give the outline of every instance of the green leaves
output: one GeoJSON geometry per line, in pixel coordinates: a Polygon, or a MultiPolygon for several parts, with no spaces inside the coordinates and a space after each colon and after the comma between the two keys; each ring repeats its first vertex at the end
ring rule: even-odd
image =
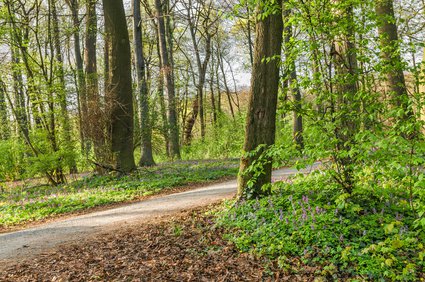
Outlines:
{"type": "Polygon", "coordinates": [[[218,224],[226,228],[228,233],[227,238],[236,244],[240,250],[271,258],[276,258],[279,265],[289,271],[299,271],[299,265],[290,262],[299,260],[317,270],[316,275],[332,275],[333,279],[360,279],[365,276],[372,280],[384,279],[393,280],[415,281],[423,268],[425,232],[412,229],[415,216],[406,200],[408,193],[403,187],[391,186],[387,188],[369,187],[354,190],[353,194],[343,193],[333,181],[330,171],[322,171],[306,176],[300,176],[274,183],[272,195],[263,199],[237,203],[219,213],[218,224]]]}

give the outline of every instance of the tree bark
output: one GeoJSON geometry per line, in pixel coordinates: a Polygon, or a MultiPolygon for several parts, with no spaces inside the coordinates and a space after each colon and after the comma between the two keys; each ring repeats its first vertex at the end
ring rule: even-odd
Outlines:
{"type": "Polygon", "coordinates": [[[86,126],[87,135],[93,143],[95,156],[98,162],[105,162],[108,158],[104,148],[105,142],[104,124],[101,109],[99,91],[97,67],[97,57],[96,53],[97,43],[97,25],[96,4],[96,0],[87,0],[86,5],[86,27],[85,50],[84,56],[86,85],[87,105],[87,114],[86,119],[84,122],[86,126]]]}
{"type": "Polygon", "coordinates": [[[81,49],[81,43],[79,25],[80,27],[79,10],[78,0],[66,0],[67,3],[71,11],[72,17],[73,27],[74,49],[75,62],[76,64],[77,87],[76,91],[77,93],[79,112],[81,112],[81,116],[79,117],[80,135],[82,152],[83,151],[87,157],[89,153],[88,147],[90,146],[86,143],[88,142],[86,134],[87,130],[86,129],[87,111],[88,113],[87,104],[86,88],[85,81],[84,66],[81,49]]]}
{"type": "Polygon", "coordinates": [[[175,95],[175,88],[173,74],[171,67],[167,48],[166,37],[165,24],[162,11],[162,6],[160,0],[155,0],[156,15],[158,23],[157,25],[158,31],[160,54],[162,64],[162,68],[161,72],[164,77],[165,85],[167,93],[168,99],[168,124],[169,128],[170,148],[170,157],[173,159],[180,159],[179,135],[178,131],[177,118],[177,112],[176,107],[177,105],[175,95]]]}
{"type": "MultiPolygon", "coordinates": [[[[270,191],[262,189],[263,185],[271,182],[271,177],[272,167],[271,160],[267,160],[263,167],[263,173],[254,179],[254,175],[246,171],[253,162],[258,159],[260,154],[269,146],[274,144],[276,127],[276,111],[279,80],[279,61],[275,57],[280,57],[283,37],[283,23],[281,9],[283,1],[279,0],[274,4],[278,5],[275,13],[259,19],[256,25],[256,29],[254,59],[248,108],[244,146],[244,151],[248,153],[256,149],[260,145],[265,145],[255,156],[249,155],[244,155],[241,159],[238,180],[238,198],[256,198],[268,193],[270,191]],[[263,60],[267,58],[271,60],[263,60]]],[[[266,4],[264,0],[260,3],[266,4]]]]}
{"type": "Polygon", "coordinates": [[[139,166],[151,166],[155,164],[152,152],[152,129],[150,119],[149,94],[146,79],[145,61],[143,52],[142,37],[142,24],[140,8],[140,0],[133,0],[133,34],[135,58],[137,77],[137,82],[138,92],[140,96],[139,100],[140,102],[140,115],[141,137],[141,156],[139,162],[139,166]]]}
{"type": "Polygon", "coordinates": [[[343,30],[340,36],[335,37],[332,52],[333,62],[335,70],[336,82],[335,89],[337,101],[333,103],[333,109],[338,112],[339,119],[333,118],[332,122],[335,126],[334,134],[337,139],[337,154],[333,157],[337,166],[338,178],[339,182],[347,193],[351,193],[354,184],[353,175],[353,165],[356,159],[349,153],[355,141],[354,138],[360,127],[360,120],[357,116],[360,111],[360,100],[358,96],[358,69],[356,48],[354,43],[355,37],[355,31],[353,15],[353,7],[350,5],[341,10],[337,11],[341,16],[341,22],[337,23],[342,26],[343,30]]]}
{"type": "Polygon", "coordinates": [[[377,17],[378,29],[378,33],[380,40],[381,58],[383,65],[383,72],[386,78],[386,90],[390,97],[391,104],[395,107],[403,109],[403,113],[399,119],[406,121],[414,116],[406,86],[405,78],[403,72],[403,67],[399,47],[399,41],[396,20],[394,15],[393,0],[375,0],[375,9],[377,17]]]}
{"type": "Polygon", "coordinates": [[[130,44],[123,2],[116,0],[103,0],[103,5],[106,29],[110,32],[109,36],[110,40],[111,55],[110,60],[110,94],[114,101],[111,114],[111,134],[112,150],[115,155],[115,168],[121,172],[126,173],[130,172],[136,168],[133,153],[133,101],[132,90],[131,67],[131,57],[130,44]]]}
{"type": "Polygon", "coordinates": [[[63,128],[63,137],[65,146],[65,150],[69,153],[69,157],[68,162],[69,172],[74,174],[78,172],[76,163],[74,155],[74,150],[72,134],[72,128],[68,111],[66,89],[66,85],[62,52],[60,37],[59,21],[56,4],[57,0],[50,0],[51,10],[53,22],[53,35],[55,51],[55,57],[57,64],[55,70],[59,80],[57,95],[58,97],[60,108],[60,118],[63,128]]]}
{"type": "Polygon", "coordinates": [[[291,40],[292,36],[292,23],[286,19],[288,19],[291,11],[285,11],[285,19],[286,24],[285,29],[285,58],[287,63],[288,71],[288,78],[287,80],[289,89],[292,94],[293,98],[294,109],[293,114],[293,136],[295,143],[300,151],[304,148],[303,135],[303,119],[301,114],[302,100],[301,92],[298,84],[296,66],[295,62],[295,58],[293,58],[292,51],[291,40]]]}

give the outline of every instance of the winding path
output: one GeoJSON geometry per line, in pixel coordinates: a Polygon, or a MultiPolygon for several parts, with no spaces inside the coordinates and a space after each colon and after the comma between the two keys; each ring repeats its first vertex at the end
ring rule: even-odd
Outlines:
{"type": "MultiPolygon", "coordinates": [[[[48,223],[32,228],[15,232],[0,234],[0,262],[18,259],[24,257],[28,257],[35,256],[40,253],[64,243],[75,242],[81,240],[92,234],[105,230],[110,227],[117,224],[145,221],[152,219],[156,217],[170,215],[180,211],[208,205],[221,200],[233,197],[236,191],[237,183],[236,180],[211,185],[189,191],[172,194],[156,198],[146,200],[120,207],[102,211],[96,212],[48,223]]],[[[280,169],[273,172],[273,179],[278,180],[299,172],[307,173],[316,168],[320,164],[316,163],[313,166],[301,171],[288,168],[280,169]]]]}

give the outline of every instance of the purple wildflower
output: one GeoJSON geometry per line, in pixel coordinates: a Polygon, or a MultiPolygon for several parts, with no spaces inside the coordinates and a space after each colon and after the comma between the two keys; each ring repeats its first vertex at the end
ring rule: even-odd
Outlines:
{"type": "Polygon", "coordinates": [[[303,210],[302,217],[302,218],[304,222],[307,218],[307,214],[306,214],[305,210],[303,210]]]}
{"type": "Polygon", "coordinates": [[[281,208],[279,211],[279,218],[281,222],[283,219],[283,212],[281,208]]]}

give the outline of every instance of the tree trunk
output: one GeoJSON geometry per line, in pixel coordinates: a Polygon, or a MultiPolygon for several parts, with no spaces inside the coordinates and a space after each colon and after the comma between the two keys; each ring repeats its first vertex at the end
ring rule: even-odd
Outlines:
{"type": "Polygon", "coordinates": [[[410,106],[410,100],[408,96],[403,70],[403,66],[400,54],[399,45],[398,33],[396,24],[396,20],[394,15],[393,0],[375,0],[375,7],[377,18],[378,28],[378,32],[380,40],[381,58],[383,65],[383,72],[386,77],[386,91],[390,96],[390,102],[395,107],[403,109],[403,113],[400,117],[400,119],[406,121],[414,116],[413,110],[410,106]]]}
{"type": "MultiPolygon", "coordinates": [[[[6,102],[6,98],[5,87],[0,87],[0,123],[1,121],[0,128],[0,140],[6,140],[10,138],[11,134],[10,126],[8,116],[8,114],[6,102]]],[[[2,81],[1,79],[0,77],[0,81],[2,81]]]]}
{"type": "Polygon", "coordinates": [[[232,99],[230,90],[228,86],[226,75],[224,68],[224,62],[221,54],[220,53],[220,47],[217,49],[218,63],[223,76],[223,81],[227,97],[230,111],[231,111],[232,118],[235,119],[235,117],[233,105],[233,99],[232,99]]]}
{"type": "MultiPolygon", "coordinates": [[[[211,101],[213,120],[213,125],[216,125],[217,123],[217,113],[215,96],[214,89],[214,82],[215,76],[214,78],[215,70],[215,64],[213,59],[211,64],[210,71],[210,84],[209,82],[210,89],[211,101]]],[[[212,49],[212,53],[214,53],[213,51],[212,49]]]]}
{"type": "Polygon", "coordinates": [[[15,47],[11,47],[12,72],[14,96],[16,116],[19,131],[23,136],[24,140],[29,139],[29,125],[28,116],[25,109],[26,107],[25,103],[25,99],[23,87],[23,78],[21,69],[19,65],[20,61],[15,47]]]}
{"type": "Polygon", "coordinates": [[[98,162],[104,162],[107,158],[104,146],[105,142],[103,117],[101,111],[99,92],[97,66],[96,44],[97,40],[97,29],[96,0],[87,0],[86,5],[86,27],[85,50],[84,56],[86,85],[87,105],[87,118],[84,122],[87,128],[87,136],[93,141],[95,157],[98,162]]]}
{"type": "Polygon", "coordinates": [[[140,9],[140,0],[133,0],[133,34],[135,58],[137,77],[138,92],[140,96],[140,115],[141,137],[141,156],[139,162],[139,166],[151,166],[155,164],[152,152],[152,129],[150,121],[149,96],[146,78],[145,61],[143,52],[142,37],[142,23],[140,9]]]}
{"type": "Polygon", "coordinates": [[[67,0],[67,3],[71,11],[72,17],[73,27],[74,49],[74,54],[76,63],[77,85],[77,90],[76,88],[77,96],[79,101],[78,105],[81,115],[79,121],[80,129],[81,147],[83,152],[88,158],[89,151],[89,147],[87,138],[86,133],[87,133],[86,124],[87,116],[88,112],[85,80],[84,67],[82,56],[81,47],[80,32],[79,27],[80,25],[78,0],[67,0]]]}
{"type": "Polygon", "coordinates": [[[172,75],[172,71],[169,59],[166,40],[166,34],[161,2],[160,0],[155,0],[156,15],[158,22],[157,26],[158,30],[159,43],[160,51],[160,55],[162,64],[162,68],[161,72],[164,77],[165,85],[168,97],[168,124],[169,128],[170,148],[170,154],[171,158],[176,159],[180,159],[179,137],[177,121],[177,114],[176,107],[177,105],[175,97],[175,90],[174,79],[172,75]]]}
{"type": "Polygon", "coordinates": [[[60,117],[63,128],[63,137],[65,146],[65,150],[69,153],[70,158],[68,164],[70,173],[78,173],[76,162],[74,156],[74,151],[72,133],[72,129],[69,116],[67,107],[66,86],[61,44],[60,39],[59,20],[57,12],[56,1],[58,0],[51,0],[51,9],[53,24],[53,35],[55,50],[55,57],[57,65],[56,66],[55,71],[57,74],[59,81],[57,94],[59,102],[60,108],[60,117]]]}
{"type": "Polygon", "coordinates": [[[260,145],[267,146],[260,150],[255,156],[250,155],[246,155],[241,158],[238,182],[238,198],[255,198],[267,193],[270,191],[262,190],[263,185],[270,183],[271,179],[272,167],[271,160],[267,160],[263,167],[263,173],[254,179],[252,174],[247,172],[248,167],[252,164],[267,147],[274,144],[276,127],[276,111],[279,81],[279,63],[275,58],[267,62],[264,58],[273,58],[280,57],[283,37],[283,23],[281,9],[282,5],[282,1],[278,0],[275,13],[259,19],[256,25],[255,47],[254,60],[251,82],[251,87],[249,99],[244,146],[244,152],[250,152],[256,149],[260,145]]]}
{"type": "MultiPolygon", "coordinates": [[[[292,23],[286,19],[285,34],[285,57],[287,64],[288,70],[288,80],[287,78],[288,85],[293,97],[294,108],[293,115],[293,136],[295,143],[300,151],[304,148],[303,135],[303,119],[301,113],[302,102],[302,98],[300,89],[298,85],[295,58],[293,58],[291,42],[292,34],[292,23]]],[[[285,19],[289,18],[290,11],[285,11],[285,19]]]]}
{"type": "Polygon", "coordinates": [[[349,153],[355,141],[354,138],[360,127],[360,121],[357,116],[360,111],[360,100],[358,96],[358,73],[356,49],[354,42],[355,38],[355,30],[353,16],[353,7],[350,5],[343,10],[338,11],[342,16],[342,22],[337,23],[344,29],[342,35],[335,37],[332,49],[333,62],[335,67],[336,84],[335,87],[337,101],[334,104],[334,110],[338,112],[339,119],[332,118],[335,126],[335,136],[337,139],[337,153],[334,157],[338,172],[338,180],[347,193],[351,193],[353,186],[353,165],[356,159],[349,153]]]}
{"type": "Polygon", "coordinates": [[[106,29],[109,33],[111,53],[110,62],[110,94],[114,101],[111,114],[111,134],[112,150],[115,154],[115,165],[116,169],[123,173],[128,173],[136,168],[134,160],[133,149],[133,101],[132,90],[131,67],[131,55],[129,38],[123,2],[116,0],[103,0],[103,5],[106,29]]]}

